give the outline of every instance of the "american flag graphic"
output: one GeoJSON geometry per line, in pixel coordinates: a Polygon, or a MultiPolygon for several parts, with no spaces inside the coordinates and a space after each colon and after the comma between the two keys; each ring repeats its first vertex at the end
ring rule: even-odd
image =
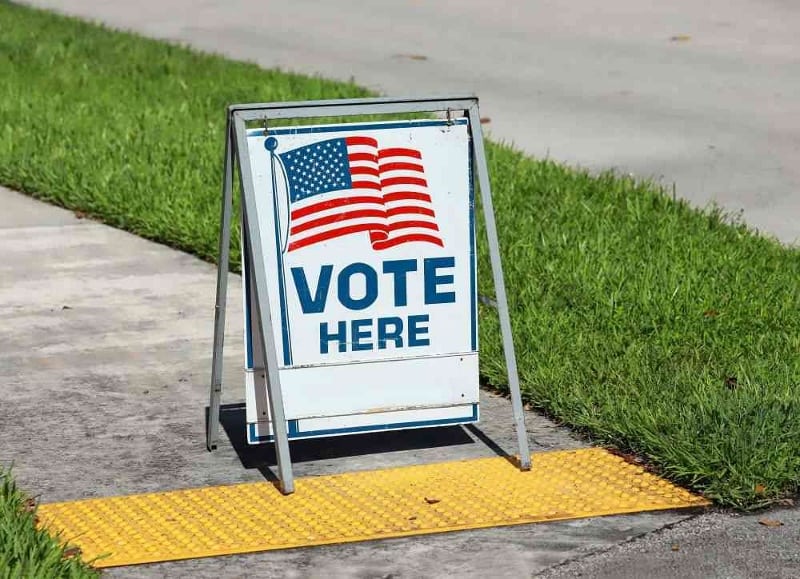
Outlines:
{"type": "Polygon", "coordinates": [[[377,139],[361,136],[325,140],[278,154],[284,168],[288,189],[290,218],[287,248],[288,252],[347,235],[358,234],[368,235],[373,249],[380,250],[411,242],[423,242],[443,246],[424,172],[421,152],[415,149],[398,147],[379,149],[377,139]]]}

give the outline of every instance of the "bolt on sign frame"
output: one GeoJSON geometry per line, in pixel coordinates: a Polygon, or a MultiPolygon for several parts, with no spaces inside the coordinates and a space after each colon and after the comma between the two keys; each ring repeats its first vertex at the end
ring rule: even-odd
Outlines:
{"type": "Polygon", "coordinates": [[[259,122],[267,135],[269,122],[279,120],[426,113],[446,113],[448,124],[457,113],[465,120],[471,143],[473,173],[477,175],[486,227],[499,317],[519,451],[519,465],[522,470],[530,470],[531,464],[499,247],[477,97],[471,96],[421,98],[378,98],[232,105],[228,108],[224,160],[219,254],[209,412],[206,435],[208,450],[216,449],[219,438],[219,424],[222,383],[223,349],[230,251],[234,166],[238,165],[242,199],[241,205],[244,243],[242,248],[244,265],[252,279],[251,285],[255,327],[251,328],[256,357],[265,367],[266,401],[276,452],[281,492],[288,494],[294,492],[294,484],[289,443],[289,438],[269,294],[267,271],[264,265],[265,249],[260,232],[266,216],[260,215],[248,146],[247,123],[259,122]]]}

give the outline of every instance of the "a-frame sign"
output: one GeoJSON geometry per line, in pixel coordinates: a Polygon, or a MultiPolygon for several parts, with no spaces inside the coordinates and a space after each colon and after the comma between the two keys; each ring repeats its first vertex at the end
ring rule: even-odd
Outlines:
{"type": "Polygon", "coordinates": [[[228,108],[224,162],[220,241],[207,446],[212,451],[218,442],[224,332],[230,250],[234,164],[238,167],[242,196],[242,256],[245,320],[247,435],[249,443],[274,442],[282,492],[294,492],[289,439],[466,423],[478,421],[478,334],[474,181],[480,188],[522,470],[531,466],[477,100],[476,96],[441,98],[387,98],[235,105],[228,108]],[[378,115],[409,116],[416,113],[441,113],[439,118],[271,126],[276,120],[351,117],[378,115]]]}

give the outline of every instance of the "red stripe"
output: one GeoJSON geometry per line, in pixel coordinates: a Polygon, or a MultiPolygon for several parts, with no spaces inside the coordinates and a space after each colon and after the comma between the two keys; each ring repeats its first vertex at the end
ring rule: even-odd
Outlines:
{"type": "Polygon", "coordinates": [[[367,153],[350,153],[348,156],[350,162],[361,161],[366,161],[377,162],[377,157],[375,154],[367,153]]]}
{"type": "Polygon", "coordinates": [[[385,194],[383,197],[384,203],[389,203],[397,201],[413,200],[417,200],[430,203],[432,202],[431,196],[425,193],[409,192],[397,192],[385,194]]]}
{"type": "Polygon", "coordinates": [[[347,146],[355,146],[362,145],[369,146],[377,148],[377,140],[373,138],[356,136],[357,137],[346,137],[345,141],[347,146]]]}
{"type": "Polygon", "coordinates": [[[389,228],[392,232],[398,229],[415,228],[422,228],[434,230],[439,231],[438,226],[434,223],[426,221],[411,220],[409,221],[404,221],[392,223],[390,224],[389,228]]]}
{"type": "Polygon", "coordinates": [[[381,189],[381,184],[373,182],[367,181],[353,181],[351,188],[354,189],[370,189],[380,191],[381,189]]]}
{"type": "Polygon", "coordinates": [[[371,175],[377,177],[381,176],[378,169],[373,167],[351,167],[350,170],[351,175],[371,175]]]}
{"type": "Polygon", "coordinates": [[[380,168],[382,172],[398,170],[405,170],[416,171],[420,173],[424,173],[424,169],[422,165],[412,163],[404,162],[393,162],[391,163],[381,164],[380,168]]]}
{"type": "Polygon", "coordinates": [[[381,227],[374,224],[359,224],[331,230],[315,235],[307,237],[301,240],[289,243],[288,251],[292,251],[313,244],[354,233],[373,230],[381,227]]]}
{"type": "Polygon", "coordinates": [[[373,230],[369,232],[370,241],[374,247],[375,244],[385,240],[388,238],[388,234],[386,230],[379,231],[373,230]]]}
{"type": "Polygon", "coordinates": [[[373,244],[373,248],[377,250],[381,250],[393,247],[402,243],[418,241],[419,242],[428,242],[442,247],[444,246],[442,241],[439,237],[423,234],[410,234],[392,238],[385,241],[378,242],[373,244]]]}
{"type": "Polygon", "coordinates": [[[355,204],[371,204],[383,206],[383,203],[380,198],[369,196],[354,196],[342,198],[334,199],[310,205],[306,207],[291,211],[291,219],[298,219],[312,214],[318,212],[338,207],[355,204]]]}
{"type": "Polygon", "coordinates": [[[398,156],[405,156],[414,158],[421,159],[421,154],[418,150],[405,148],[386,148],[378,151],[378,157],[381,159],[389,157],[398,156]]]}
{"type": "Polygon", "coordinates": [[[427,187],[427,183],[425,179],[410,177],[396,177],[394,178],[382,179],[381,184],[385,187],[396,185],[416,185],[420,186],[427,187]]]}
{"type": "MultiPolygon", "coordinates": [[[[352,219],[356,219],[370,217],[385,219],[386,215],[384,211],[372,209],[363,209],[354,211],[346,211],[308,221],[299,225],[295,226],[290,229],[290,235],[295,235],[316,227],[327,225],[332,223],[341,222],[352,219]]],[[[378,227],[386,227],[384,225],[378,227]]]]}
{"type": "Polygon", "coordinates": [[[427,215],[435,218],[435,212],[431,209],[413,206],[403,206],[399,207],[395,207],[387,209],[386,213],[388,218],[396,215],[411,214],[427,215]]]}

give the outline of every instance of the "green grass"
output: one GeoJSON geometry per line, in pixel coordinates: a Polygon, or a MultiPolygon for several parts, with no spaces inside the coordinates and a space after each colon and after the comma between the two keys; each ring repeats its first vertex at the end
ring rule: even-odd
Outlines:
{"type": "MultiPolygon", "coordinates": [[[[729,224],[718,211],[698,211],[665,195],[656,186],[609,174],[593,176],[546,161],[534,160],[505,146],[489,145],[489,157],[523,389],[527,401],[597,440],[642,454],[665,475],[727,505],[751,508],[797,491],[800,472],[800,252],[754,234],[740,224],[729,224]]],[[[216,253],[224,109],[229,103],[363,96],[368,93],[357,86],[272,71],[0,2],[0,182],[211,260],[216,253]]],[[[494,312],[481,312],[482,374],[500,389],[506,381],[494,312]]],[[[492,293],[485,245],[481,255],[481,291],[492,293]]]]}
{"type": "Polygon", "coordinates": [[[16,486],[9,471],[0,468],[0,578],[71,579],[87,579],[99,576],[97,572],[84,563],[73,549],[61,544],[46,532],[35,526],[36,510],[32,500],[24,495],[16,486]]]}
{"type": "MultiPolygon", "coordinates": [[[[763,505],[784,493],[798,492],[800,475],[800,253],[748,232],[744,226],[727,224],[718,211],[700,212],[672,199],[651,186],[609,174],[594,177],[549,163],[536,162],[507,149],[493,146],[491,156],[506,275],[522,385],[529,400],[561,420],[605,441],[648,457],[667,477],[701,491],[721,504],[745,507],[763,505]]],[[[496,384],[505,380],[497,325],[493,316],[482,317],[482,371],[496,384]]]]}

